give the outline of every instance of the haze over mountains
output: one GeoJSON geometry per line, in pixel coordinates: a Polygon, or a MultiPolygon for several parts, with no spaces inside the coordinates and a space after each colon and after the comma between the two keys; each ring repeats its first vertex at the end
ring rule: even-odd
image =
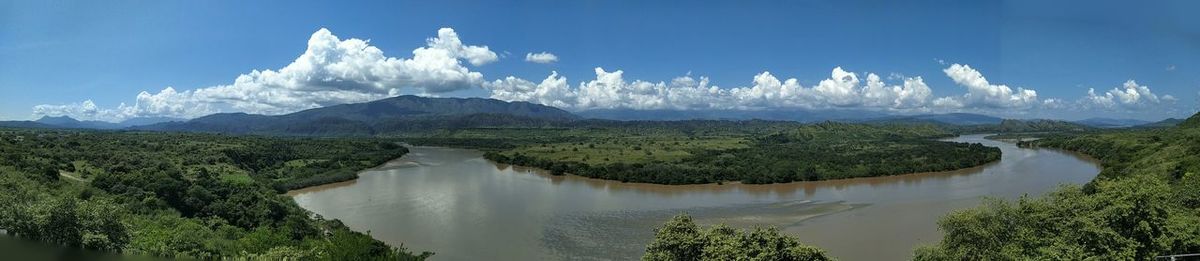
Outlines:
{"type": "Polygon", "coordinates": [[[80,121],[67,116],[45,116],[35,121],[38,123],[66,128],[106,129],[119,129],[137,126],[146,125],[164,122],[179,121],[187,121],[183,119],[164,117],[142,117],[125,120],[120,122],[92,121],[80,121]]]}
{"type": "Polygon", "coordinates": [[[399,96],[365,103],[347,104],[311,109],[289,114],[270,116],[239,113],[225,113],[209,115],[184,122],[170,122],[134,127],[139,130],[220,132],[227,133],[252,133],[318,135],[367,135],[461,127],[484,126],[528,126],[551,122],[577,120],[578,116],[557,108],[525,102],[506,102],[494,99],[474,98],[432,98],[413,96],[399,96]]]}
{"type": "Polygon", "coordinates": [[[562,126],[568,122],[585,121],[612,121],[747,120],[763,120],[809,122],[830,121],[868,123],[926,123],[964,126],[973,125],[993,125],[1016,130],[1100,128],[1134,127],[1171,127],[1183,120],[1170,119],[1154,123],[1136,120],[1095,118],[1072,122],[1048,120],[1007,120],[997,117],[967,113],[912,115],[891,115],[885,112],[853,110],[757,110],[634,110],[616,109],[590,110],[573,113],[554,107],[525,102],[508,102],[485,98],[434,98],[405,95],[363,103],[337,105],[280,115],[263,115],[240,113],[219,113],[188,120],[171,118],[136,118],[117,123],[98,121],[79,121],[66,116],[44,117],[36,121],[14,121],[0,122],[0,126],[42,128],[127,129],[136,130],[216,132],[241,134],[245,133],[299,135],[367,135],[390,134],[437,129],[472,127],[505,127],[562,126]]]}

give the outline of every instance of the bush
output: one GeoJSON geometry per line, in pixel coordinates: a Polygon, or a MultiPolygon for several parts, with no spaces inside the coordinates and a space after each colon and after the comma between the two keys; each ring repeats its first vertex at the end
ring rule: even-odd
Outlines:
{"type": "Polygon", "coordinates": [[[675,217],[656,230],[656,237],[647,247],[643,260],[813,260],[831,260],[822,250],[801,244],[796,238],[780,234],[776,228],[758,228],[748,231],[744,231],[723,225],[719,225],[709,228],[702,228],[696,225],[690,216],[684,214],[675,217]]]}

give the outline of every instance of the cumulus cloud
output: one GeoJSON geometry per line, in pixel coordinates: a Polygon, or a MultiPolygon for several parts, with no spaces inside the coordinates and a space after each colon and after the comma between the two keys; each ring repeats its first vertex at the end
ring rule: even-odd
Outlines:
{"type": "Polygon", "coordinates": [[[1162,98],[1152,92],[1148,86],[1139,85],[1133,80],[1128,80],[1120,87],[1114,88],[1103,93],[1099,93],[1093,88],[1089,88],[1087,96],[1081,102],[1085,106],[1093,108],[1118,109],[1141,109],[1160,104],[1165,102],[1172,103],[1176,100],[1173,96],[1167,95],[1162,98]]]}
{"type": "Polygon", "coordinates": [[[554,54],[546,52],[542,52],[538,53],[527,53],[525,57],[525,61],[530,62],[536,63],[545,64],[553,63],[558,61],[558,57],[554,54]]]}
{"type": "Polygon", "coordinates": [[[1061,99],[1055,98],[1049,98],[1044,100],[1043,101],[1041,107],[1048,109],[1066,109],[1070,107],[1069,103],[1061,99]]]}
{"type": "Polygon", "coordinates": [[[525,101],[558,107],[570,107],[576,102],[575,95],[570,89],[565,77],[560,77],[556,71],[553,71],[550,76],[539,83],[535,83],[522,79],[511,76],[491,82],[485,84],[484,86],[492,90],[492,97],[497,99],[509,101],[525,101]]]}
{"type": "Polygon", "coordinates": [[[180,91],[168,87],[156,93],[142,92],[136,96],[136,102],[131,105],[123,104],[113,109],[96,108],[94,103],[87,101],[81,103],[61,105],[39,105],[34,108],[35,115],[67,115],[84,119],[116,120],[144,116],[193,117],[220,111],[238,111],[267,114],[277,114],[330,105],[369,101],[399,94],[405,89],[420,93],[435,94],[480,86],[485,82],[481,73],[472,71],[463,65],[462,61],[478,66],[497,61],[499,57],[486,46],[464,45],[453,28],[438,29],[437,37],[427,39],[427,46],[413,50],[411,58],[386,57],[382,50],[370,45],[368,41],[354,38],[342,40],[323,27],[311,34],[306,51],[291,63],[278,70],[255,70],[239,76],[230,84],[180,91]]]}
{"type": "Polygon", "coordinates": [[[813,87],[804,87],[794,77],[783,81],[766,71],[753,77],[750,86],[725,89],[712,85],[707,77],[695,78],[689,75],[674,78],[669,82],[627,81],[622,70],[610,71],[595,67],[595,79],[580,83],[573,88],[566,84],[566,79],[555,72],[538,84],[511,76],[484,85],[492,91],[492,98],[510,101],[528,101],[579,110],[620,108],[635,109],[744,109],[789,108],[817,109],[841,107],[864,107],[897,110],[916,109],[928,105],[932,91],[920,77],[904,78],[902,84],[888,85],[876,74],[868,73],[865,84],[856,73],[849,72],[837,67],[832,70],[830,78],[821,81],[813,87]]]}
{"type": "Polygon", "coordinates": [[[465,59],[473,65],[478,66],[497,61],[499,56],[490,50],[488,46],[478,46],[464,45],[461,41],[456,32],[451,28],[442,28],[438,30],[438,37],[427,39],[428,45],[430,49],[444,50],[450,53],[453,57],[465,59]]]}
{"type": "Polygon", "coordinates": [[[968,65],[962,65],[955,63],[942,71],[956,83],[967,88],[967,93],[961,97],[959,102],[962,106],[979,107],[1006,108],[1028,108],[1037,104],[1038,100],[1036,91],[1019,88],[1015,91],[1006,85],[998,85],[992,84],[978,71],[972,68],[968,65]]]}

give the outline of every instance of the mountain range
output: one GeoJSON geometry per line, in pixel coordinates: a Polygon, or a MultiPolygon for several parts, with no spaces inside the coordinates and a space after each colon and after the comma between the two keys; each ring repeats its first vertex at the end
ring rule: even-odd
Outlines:
{"type": "Polygon", "coordinates": [[[884,113],[871,111],[853,110],[788,110],[784,109],[766,110],[665,110],[661,109],[653,110],[613,109],[595,109],[576,112],[576,114],[584,118],[611,120],[638,121],[668,121],[691,120],[750,120],[754,119],[761,120],[807,122],[830,121],[861,121],[890,116],[884,113]]]}
{"type": "Polygon", "coordinates": [[[1099,128],[1113,128],[1130,127],[1148,124],[1153,123],[1149,121],[1138,120],[1134,119],[1124,119],[1102,118],[1088,118],[1090,119],[1079,120],[1073,122],[1081,124],[1099,128]]]}
{"type": "Polygon", "coordinates": [[[176,131],[304,135],[363,135],[394,134],[406,132],[465,127],[536,126],[552,122],[566,122],[581,118],[558,108],[525,102],[507,102],[493,99],[473,98],[432,98],[413,96],[399,96],[365,103],[347,104],[311,109],[288,114],[272,116],[241,113],[219,113],[182,122],[170,122],[132,127],[137,130],[176,131]]]}
{"type": "Polygon", "coordinates": [[[262,115],[242,113],[219,113],[188,120],[172,118],[135,118],[116,123],[97,121],[80,121],[66,116],[44,117],[35,121],[0,121],[0,126],[34,128],[72,128],[210,132],[240,134],[323,135],[384,135],[445,129],[480,127],[532,127],[595,126],[607,124],[613,120],[628,121],[731,120],[763,120],[809,122],[830,121],[864,123],[924,123],[963,126],[967,129],[1010,131],[1079,130],[1096,128],[1135,127],[1153,128],[1173,126],[1184,120],[1170,119],[1153,123],[1139,120],[1096,118],[1071,122],[1052,120],[1009,120],[981,114],[959,113],[912,115],[890,115],[883,112],[848,110],[643,110],[611,109],[591,110],[572,113],[558,108],[526,102],[511,102],[482,98],[435,98],[406,95],[362,103],[346,104],[311,109],[283,115],[262,115]]]}
{"type": "Polygon", "coordinates": [[[0,121],[0,127],[42,128],[90,129],[99,129],[106,130],[123,129],[138,126],[175,121],[186,121],[185,119],[162,117],[141,117],[128,119],[120,122],[94,121],[80,121],[68,116],[45,116],[34,121],[0,121]]]}

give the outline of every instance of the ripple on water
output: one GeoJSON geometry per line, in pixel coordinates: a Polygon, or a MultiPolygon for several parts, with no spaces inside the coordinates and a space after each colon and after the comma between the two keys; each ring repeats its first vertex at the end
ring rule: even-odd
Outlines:
{"type": "Polygon", "coordinates": [[[578,260],[623,260],[636,259],[643,254],[645,244],[654,237],[654,228],[678,214],[686,213],[692,216],[701,225],[725,224],[733,227],[744,228],[758,227],[762,224],[781,224],[780,228],[800,225],[808,219],[865,206],[864,204],[850,204],[843,202],[816,202],[808,200],[793,200],[780,202],[749,204],[741,204],[719,207],[703,207],[657,210],[593,212],[558,216],[552,219],[544,229],[541,244],[559,258],[578,260]]]}

